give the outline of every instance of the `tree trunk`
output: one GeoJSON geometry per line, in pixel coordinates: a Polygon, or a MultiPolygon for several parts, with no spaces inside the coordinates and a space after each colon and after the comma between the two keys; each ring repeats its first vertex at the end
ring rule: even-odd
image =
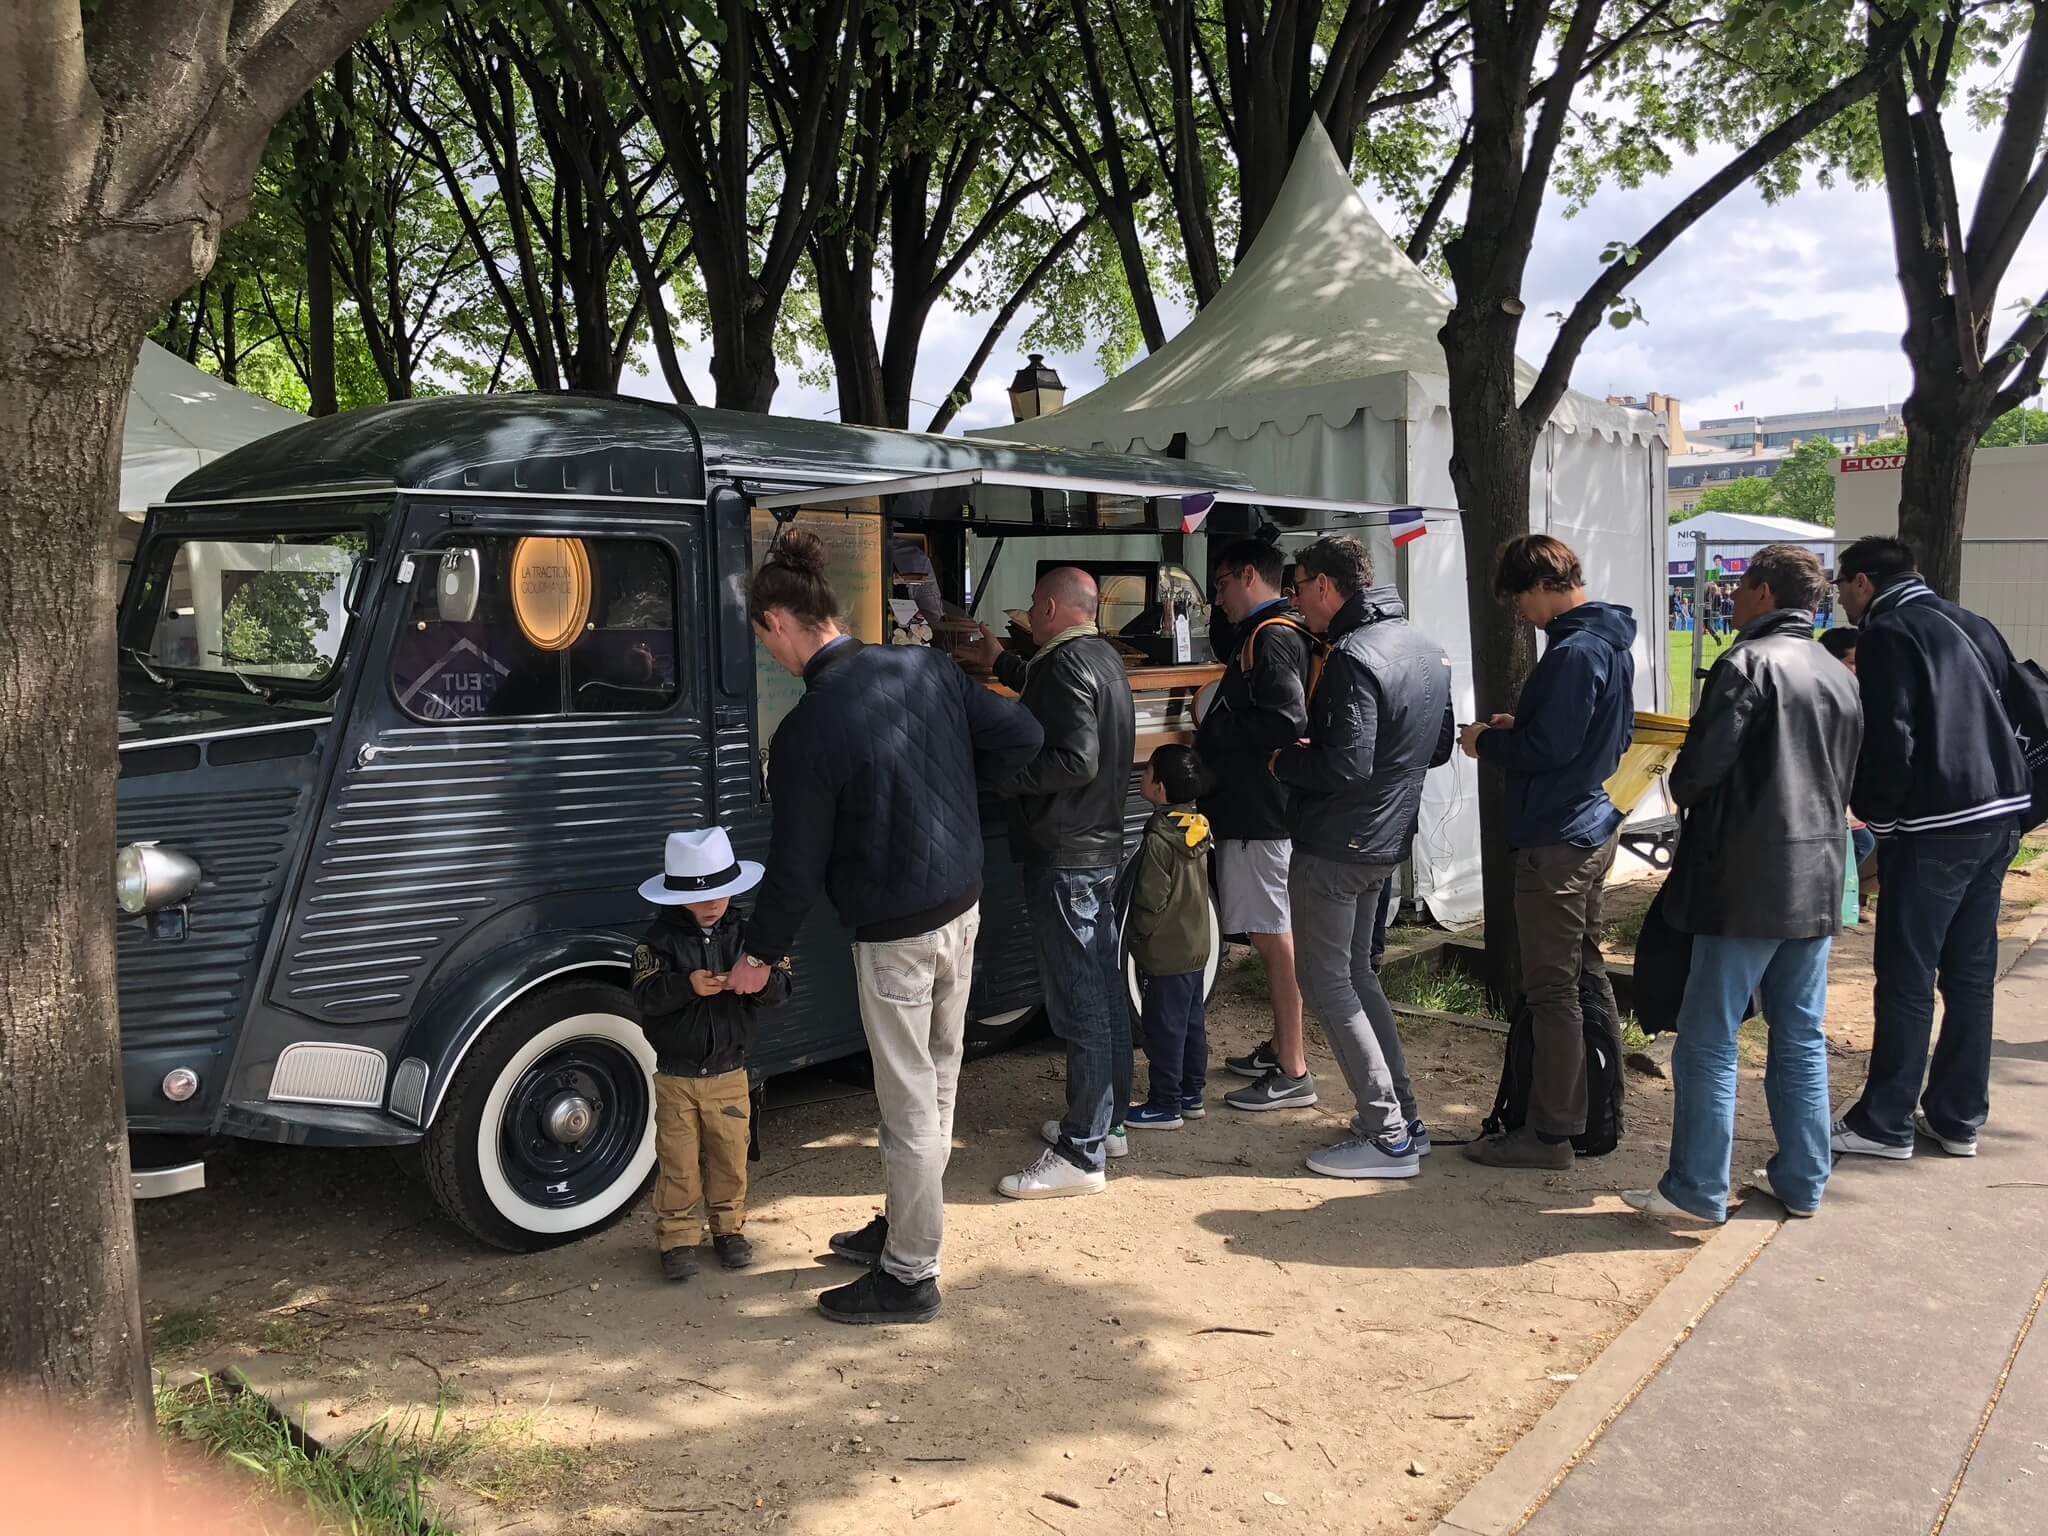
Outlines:
{"type": "Polygon", "coordinates": [[[306,245],[307,356],[306,379],[310,399],[309,414],[318,418],[338,412],[335,349],[335,290],[331,249],[331,220],[317,203],[308,205],[303,216],[306,245]]]}
{"type": "Polygon", "coordinates": [[[239,351],[237,318],[238,292],[238,281],[230,277],[222,284],[222,320],[221,379],[229,385],[238,385],[239,351]]]}
{"type": "Polygon", "coordinates": [[[1932,389],[1915,389],[1903,406],[1908,448],[1902,474],[1897,535],[1913,549],[1921,574],[1937,594],[1952,601],[1960,601],[1963,538],[1967,492],[1977,441],[1988,425],[1981,410],[1973,410],[1967,396],[1958,393],[1954,376],[1930,375],[1932,389]]]}
{"type": "Polygon", "coordinates": [[[14,318],[0,333],[0,635],[0,878],[0,1124],[9,1128],[9,1197],[0,1203],[0,1325],[6,1382],[53,1399],[87,1399],[137,1439],[152,1421],[148,1355],[141,1317],[121,1077],[114,961],[112,876],[117,738],[114,704],[115,496],[127,392],[151,303],[121,312],[103,261],[58,238],[55,262],[0,265],[0,311],[14,318]]]}
{"type": "MultiPolygon", "coordinates": [[[[1453,433],[1451,472],[1461,514],[1477,721],[1512,710],[1535,661],[1534,631],[1492,595],[1493,567],[1502,544],[1529,531],[1530,473],[1535,441],[1522,426],[1514,368],[1514,325],[1497,303],[1461,302],[1442,331],[1448,367],[1453,433]]],[[[1487,984],[1497,1004],[1510,1007],[1520,990],[1513,864],[1505,855],[1505,780],[1501,770],[1479,765],[1477,775],[1484,896],[1487,984]]]]}
{"type": "Polygon", "coordinates": [[[892,421],[873,320],[873,296],[866,283],[855,277],[850,253],[830,241],[814,241],[813,270],[818,289],[819,315],[833,363],[840,420],[846,424],[905,427],[908,421],[892,421]]]}

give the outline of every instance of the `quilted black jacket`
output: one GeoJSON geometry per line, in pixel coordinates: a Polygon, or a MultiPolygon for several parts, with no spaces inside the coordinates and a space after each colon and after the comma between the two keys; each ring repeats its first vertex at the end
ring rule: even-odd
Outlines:
{"type": "Polygon", "coordinates": [[[1290,790],[1290,830],[1295,850],[1345,863],[1389,865],[1401,862],[1416,830],[1426,770],[1448,761],[1455,738],[1450,664],[1443,650],[1406,622],[1399,596],[1377,589],[1352,595],[1329,626],[1325,661],[1308,697],[1308,746],[1290,746],[1279,751],[1274,774],[1290,790]]]}
{"type": "Polygon", "coordinates": [[[768,782],[773,823],[766,875],[746,930],[747,952],[770,964],[788,955],[804,917],[823,894],[860,941],[888,941],[931,931],[965,912],[980,898],[983,850],[977,783],[1007,780],[1037,754],[1043,736],[1028,711],[978,685],[942,654],[917,646],[866,646],[849,637],[819,651],[805,670],[806,693],[778,728],[771,747],[768,782]]]}
{"type": "Polygon", "coordinates": [[[1124,821],[1135,757],[1135,706],[1126,671],[1113,644],[1098,635],[1082,635],[1039,654],[1028,666],[1014,655],[1002,656],[995,671],[999,681],[1020,693],[1020,701],[1042,727],[1043,747],[1030,762],[999,787],[1011,803],[1009,821],[1011,855],[1019,864],[1071,868],[1098,868],[1122,865],[1124,854],[1124,821]]]}

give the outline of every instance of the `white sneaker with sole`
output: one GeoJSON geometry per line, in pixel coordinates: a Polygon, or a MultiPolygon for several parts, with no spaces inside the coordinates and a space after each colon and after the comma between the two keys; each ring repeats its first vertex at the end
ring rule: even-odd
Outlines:
{"type": "MultiPolygon", "coordinates": [[[[1128,1136],[1123,1130],[1112,1128],[1105,1138],[1105,1152],[1108,1159],[1124,1158],[1129,1152],[1128,1136]]],[[[1055,1146],[1059,1143],[1061,1122],[1057,1119],[1049,1119],[1041,1123],[1040,1130],[1041,1139],[1049,1146],[1055,1146]]]]}
{"type": "Polygon", "coordinates": [[[1840,1154],[1868,1156],[1893,1160],[1910,1160],[1914,1150],[1912,1144],[1897,1146],[1872,1140],[1854,1132],[1843,1119],[1834,1123],[1831,1141],[1833,1151],[1840,1154]]]}
{"type": "Polygon", "coordinates": [[[1977,1137],[1973,1135],[1965,1139],[1945,1137],[1934,1129],[1923,1114],[1917,1112],[1913,1121],[1919,1134],[1935,1142],[1947,1154],[1954,1157],[1973,1157],[1977,1155],[1977,1137]]]}
{"type": "Polygon", "coordinates": [[[1677,1206],[1654,1188],[1645,1190],[1623,1190],[1620,1195],[1624,1202],[1639,1213],[1657,1218],[1706,1225],[1717,1224],[1677,1206]]]}
{"type": "Polygon", "coordinates": [[[1757,1169],[1752,1172],[1748,1182],[1750,1187],[1767,1195],[1780,1204],[1789,1216],[1796,1218],[1812,1218],[1816,1213],[1816,1209],[1795,1206],[1778,1195],[1771,1183],[1766,1169],[1757,1169]]]}
{"type": "Polygon", "coordinates": [[[1077,1167],[1053,1149],[1048,1149],[1026,1170],[1000,1178],[997,1188],[999,1194],[1016,1199],[1047,1199],[1086,1195],[1103,1192],[1107,1186],[1103,1171],[1088,1171],[1077,1167]]]}

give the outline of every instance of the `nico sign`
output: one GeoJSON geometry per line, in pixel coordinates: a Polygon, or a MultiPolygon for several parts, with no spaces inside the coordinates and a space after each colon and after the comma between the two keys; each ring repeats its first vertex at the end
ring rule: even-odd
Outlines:
{"type": "Polygon", "coordinates": [[[583,541],[574,538],[532,537],[520,539],[514,550],[511,575],[514,616],[523,635],[537,649],[550,652],[566,650],[582,632],[588,619],[592,587],[590,561],[583,541]]]}
{"type": "Polygon", "coordinates": [[[1904,465],[1906,458],[1904,453],[1844,457],[1840,462],[1841,473],[1849,473],[1898,469],[1904,465]]]}

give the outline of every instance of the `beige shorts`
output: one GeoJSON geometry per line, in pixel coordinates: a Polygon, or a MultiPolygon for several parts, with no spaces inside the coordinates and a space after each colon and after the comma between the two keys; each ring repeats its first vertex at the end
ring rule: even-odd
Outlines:
{"type": "Polygon", "coordinates": [[[1226,934],[1283,934],[1291,931],[1288,879],[1292,847],[1289,839],[1242,840],[1220,840],[1216,854],[1220,930],[1226,934]]]}

